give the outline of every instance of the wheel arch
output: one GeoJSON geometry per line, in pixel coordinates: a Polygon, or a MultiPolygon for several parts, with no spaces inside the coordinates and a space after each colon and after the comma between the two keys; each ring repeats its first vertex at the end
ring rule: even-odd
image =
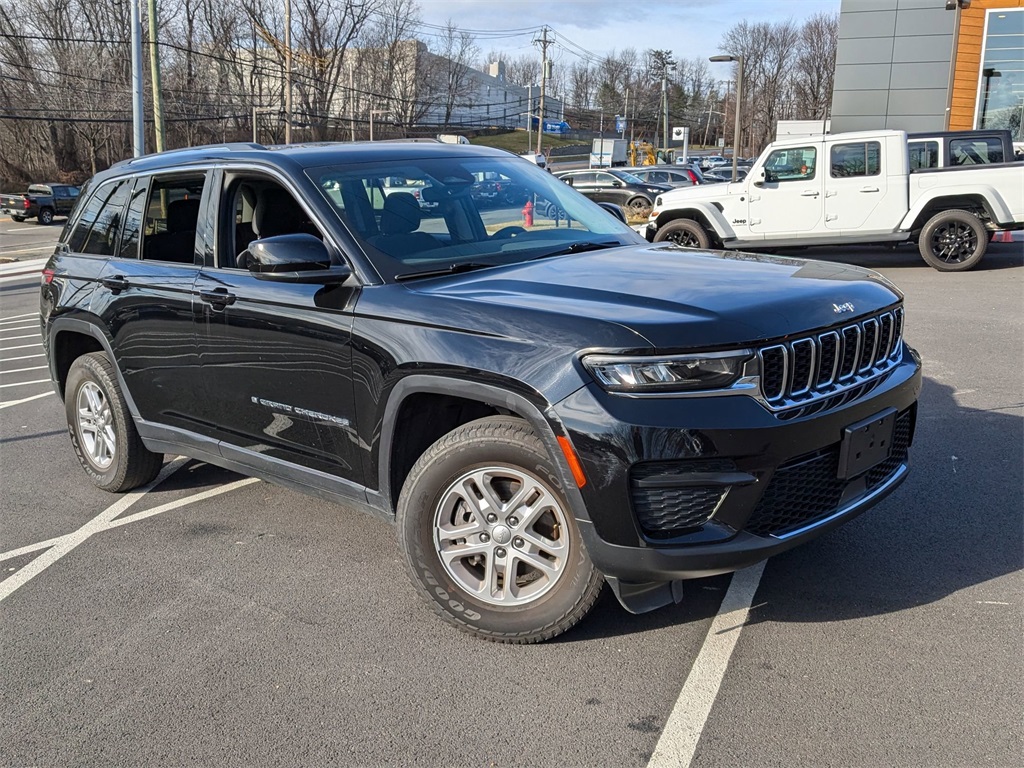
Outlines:
{"type": "Polygon", "coordinates": [[[58,317],[49,323],[47,349],[51,380],[58,395],[63,401],[68,372],[75,359],[91,352],[104,352],[110,360],[123,396],[133,417],[138,418],[138,411],[124,380],[112,350],[111,341],[97,320],[93,321],[78,317],[58,317]]]}
{"type": "Polygon", "coordinates": [[[718,208],[705,206],[692,206],[692,207],[664,210],[657,216],[656,223],[658,229],[680,219],[690,219],[700,224],[708,234],[714,246],[720,246],[726,241],[735,239],[735,233],[725,220],[718,208]]]}
{"type": "Polygon", "coordinates": [[[926,197],[918,201],[909,212],[901,224],[900,229],[918,233],[933,216],[947,210],[966,210],[978,215],[986,229],[993,230],[998,228],[997,223],[1012,221],[1012,216],[999,197],[989,189],[966,189],[955,195],[945,194],[933,197],[926,197]]]}
{"type": "Polygon", "coordinates": [[[548,404],[539,399],[534,401],[521,394],[490,384],[425,374],[414,374],[401,379],[391,391],[384,409],[378,453],[378,486],[382,501],[390,513],[394,515],[403,483],[416,460],[436,440],[461,425],[488,415],[504,414],[519,417],[527,422],[544,445],[552,462],[559,470],[561,483],[576,518],[588,519],[582,497],[558,441],[558,437],[567,435],[548,404]]]}

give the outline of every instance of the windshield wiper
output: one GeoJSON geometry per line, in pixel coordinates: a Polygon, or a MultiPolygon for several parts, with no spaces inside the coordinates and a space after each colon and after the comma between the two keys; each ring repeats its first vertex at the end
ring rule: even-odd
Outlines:
{"type": "Polygon", "coordinates": [[[536,256],[532,260],[540,259],[563,255],[572,254],[620,246],[622,244],[617,241],[606,241],[602,242],[584,241],[580,241],[571,244],[563,248],[536,256]]]}
{"type": "Polygon", "coordinates": [[[402,281],[411,279],[422,278],[467,272],[479,269],[497,266],[497,264],[477,262],[463,262],[461,263],[454,263],[447,266],[429,270],[400,274],[395,277],[395,281],[402,281]]]}

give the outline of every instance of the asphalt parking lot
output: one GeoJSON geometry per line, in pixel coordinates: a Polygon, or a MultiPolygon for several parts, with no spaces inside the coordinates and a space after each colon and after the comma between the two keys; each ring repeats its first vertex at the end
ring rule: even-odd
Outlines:
{"type": "MultiPolygon", "coordinates": [[[[684,604],[639,617],[626,614],[607,593],[579,627],[545,646],[512,647],[489,644],[456,632],[438,621],[407,584],[392,527],[359,513],[196,462],[169,458],[161,481],[150,490],[114,497],[91,486],[71,452],[61,403],[50,388],[39,338],[37,275],[0,272],[0,712],[0,765],[649,766],[1017,766],[1024,754],[1019,695],[1024,686],[1022,545],[1024,501],[1024,246],[996,243],[977,271],[943,275],[924,265],[913,249],[821,249],[800,254],[876,267],[906,292],[908,341],[924,356],[925,380],[910,478],[893,496],[842,529],[739,575],[687,583],[684,604]]],[[[60,226],[46,228],[51,243],[0,220],[0,258],[14,250],[51,248],[60,226]]]]}

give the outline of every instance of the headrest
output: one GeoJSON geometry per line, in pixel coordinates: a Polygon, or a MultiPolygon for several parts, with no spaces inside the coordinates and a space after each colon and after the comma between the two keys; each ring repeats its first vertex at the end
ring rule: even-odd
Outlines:
{"type": "Polygon", "coordinates": [[[299,232],[307,220],[307,216],[289,192],[280,188],[270,188],[260,192],[253,214],[252,226],[254,232],[258,237],[263,238],[299,232]]]}
{"type": "Polygon", "coordinates": [[[167,206],[167,233],[173,233],[187,231],[195,231],[198,219],[200,204],[199,199],[190,198],[171,202],[167,206]]]}
{"type": "Polygon", "coordinates": [[[380,222],[380,231],[385,235],[407,234],[418,229],[421,221],[421,214],[419,203],[411,193],[405,192],[395,192],[386,197],[380,222]]]}

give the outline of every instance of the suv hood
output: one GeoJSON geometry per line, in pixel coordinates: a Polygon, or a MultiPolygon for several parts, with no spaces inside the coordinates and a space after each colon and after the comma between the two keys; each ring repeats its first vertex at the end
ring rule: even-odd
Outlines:
{"type": "Polygon", "coordinates": [[[493,307],[488,313],[507,334],[509,326],[526,333],[530,327],[523,313],[549,316],[532,331],[543,336],[553,314],[564,316],[561,330],[578,329],[580,348],[591,347],[608,337],[588,327],[588,320],[628,328],[659,350],[685,349],[752,344],[833,325],[891,306],[903,297],[883,276],[866,269],[842,264],[744,253],[691,251],[668,244],[642,246],[630,246],[552,258],[425,281],[407,287],[421,294],[493,307]]]}

